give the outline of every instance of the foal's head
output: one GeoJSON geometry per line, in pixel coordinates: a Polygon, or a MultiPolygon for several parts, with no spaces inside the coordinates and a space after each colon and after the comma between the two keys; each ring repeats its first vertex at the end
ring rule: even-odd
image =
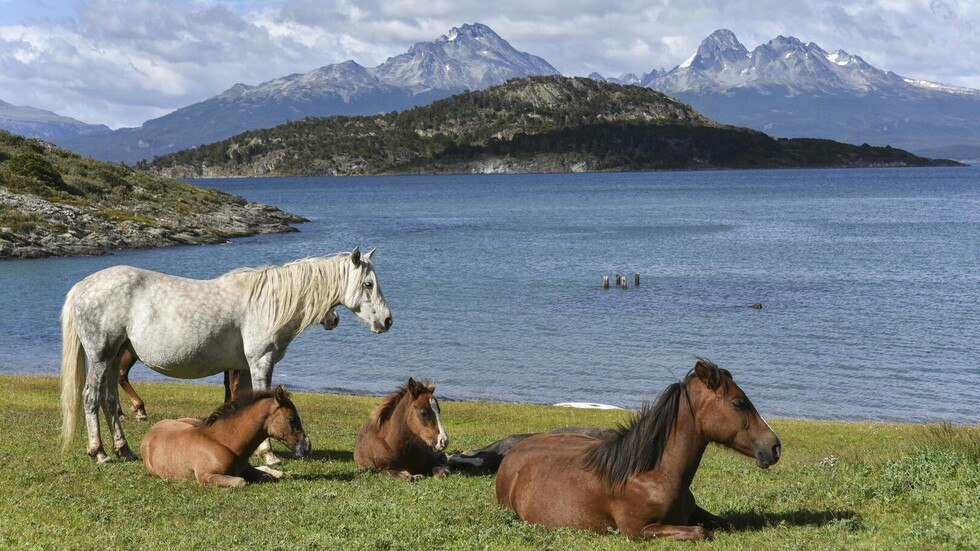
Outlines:
{"type": "Polygon", "coordinates": [[[746,395],[734,381],[730,372],[705,359],[699,359],[686,385],[696,416],[697,423],[703,434],[709,441],[718,442],[756,460],[757,467],[767,468],[778,461],[782,452],[779,438],[759,413],[746,395]]]}
{"type": "Polygon", "coordinates": [[[434,393],[436,384],[426,381],[420,382],[410,377],[408,383],[387,398],[375,411],[374,418],[377,428],[386,423],[402,423],[407,430],[435,452],[442,452],[448,445],[449,439],[442,421],[440,408],[434,393]]]}
{"type": "Polygon", "coordinates": [[[326,313],[320,321],[320,323],[324,328],[326,330],[331,330],[336,328],[339,324],[339,315],[333,307],[328,309],[326,313]]]}
{"type": "Polygon", "coordinates": [[[305,457],[311,449],[310,439],[305,432],[298,412],[296,408],[284,386],[278,385],[273,393],[273,397],[269,406],[269,414],[265,423],[266,430],[270,436],[281,442],[294,451],[295,457],[305,457]]]}
{"type": "Polygon", "coordinates": [[[343,305],[356,315],[360,320],[370,325],[373,333],[382,333],[390,329],[392,322],[391,312],[383,295],[375,272],[371,258],[375,250],[362,255],[357,246],[350,254],[348,267],[346,292],[342,298],[343,305]]]}

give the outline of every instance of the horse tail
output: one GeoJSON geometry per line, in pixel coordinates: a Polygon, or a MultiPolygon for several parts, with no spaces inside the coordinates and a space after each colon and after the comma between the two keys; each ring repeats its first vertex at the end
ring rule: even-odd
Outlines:
{"type": "Polygon", "coordinates": [[[73,320],[72,307],[75,296],[79,286],[77,284],[68,292],[61,314],[62,337],[61,387],[62,433],[61,437],[63,450],[68,448],[75,434],[78,420],[82,392],[86,369],[86,358],[73,320]]]}

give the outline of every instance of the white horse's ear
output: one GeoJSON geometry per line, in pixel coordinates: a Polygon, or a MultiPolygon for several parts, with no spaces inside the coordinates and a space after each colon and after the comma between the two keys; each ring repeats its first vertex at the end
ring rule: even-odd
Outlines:
{"type": "Polygon", "coordinates": [[[372,248],[369,252],[362,256],[365,261],[370,261],[372,256],[377,249],[376,247],[372,248]]]}
{"type": "Polygon", "coordinates": [[[350,252],[350,259],[355,268],[359,267],[361,263],[361,253],[358,245],[350,252]]]}

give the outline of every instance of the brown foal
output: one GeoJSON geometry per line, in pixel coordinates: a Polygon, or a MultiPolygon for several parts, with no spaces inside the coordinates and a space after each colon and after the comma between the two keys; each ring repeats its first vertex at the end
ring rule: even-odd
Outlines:
{"type": "Polygon", "coordinates": [[[767,468],[778,461],[782,450],[779,439],[732,378],[729,372],[702,358],[681,382],[670,385],[653,406],[645,406],[629,423],[604,439],[578,434],[546,433],[528,437],[507,452],[498,470],[496,489],[499,505],[513,509],[521,519],[553,528],[567,526],[584,528],[602,532],[615,528],[630,538],[705,539],[711,529],[729,527],[727,521],[700,508],[689,488],[708,443],[717,442],[755,459],[758,467],[767,468]]]}
{"type": "Polygon", "coordinates": [[[354,447],[354,461],[359,466],[386,472],[394,478],[414,481],[431,474],[434,478],[443,478],[450,473],[445,449],[449,440],[442,422],[439,405],[434,395],[435,385],[409,378],[407,385],[400,387],[386,398],[373,412],[371,420],[362,427],[354,447]]]}
{"type": "MultiPolygon", "coordinates": [[[[119,385],[132,401],[132,408],[138,420],[143,421],[148,420],[144,402],[136,392],[129,381],[128,376],[132,368],[139,359],[131,346],[127,345],[122,354],[120,364],[119,385]]],[[[224,372],[225,403],[237,397],[241,384],[242,372],[230,370],[224,372]]],[[[339,326],[339,315],[334,309],[330,309],[321,323],[325,330],[331,330],[339,326]]],[[[246,390],[251,388],[251,378],[248,374],[248,382],[246,390]]],[[[122,408],[120,401],[120,415],[124,415],[122,408]]]]}
{"type": "Polygon", "coordinates": [[[305,457],[310,451],[310,441],[304,431],[299,414],[284,387],[280,385],[273,391],[246,393],[220,407],[205,420],[193,419],[162,420],[152,426],[140,444],[145,467],[152,475],[173,480],[196,480],[202,484],[225,486],[241,486],[247,483],[274,480],[282,477],[283,473],[265,466],[255,468],[249,464],[249,458],[262,442],[272,436],[293,450],[297,457],[305,457]]]}

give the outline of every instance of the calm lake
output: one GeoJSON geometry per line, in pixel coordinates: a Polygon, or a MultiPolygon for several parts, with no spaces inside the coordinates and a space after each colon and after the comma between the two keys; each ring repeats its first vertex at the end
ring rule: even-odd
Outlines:
{"type": "MultiPolygon", "coordinates": [[[[126,264],[194,278],[210,278],[235,268],[377,246],[375,264],[395,321],[391,332],[378,336],[342,309],[339,329],[304,332],[276,369],[274,381],[309,390],[385,393],[412,375],[435,380],[443,397],[533,402],[594,401],[632,408],[684,374],[701,354],[728,368],[765,415],[824,419],[947,420],[980,423],[980,168],[730,171],[594,174],[242,179],[195,181],[311,218],[299,233],[238,239],[227,245],[119,252],[111,256],[0,262],[0,372],[56,375],[60,351],[59,311],[66,291],[84,276],[111,265],[126,264]],[[630,289],[601,289],[602,275],[629,274],[630,289]],[[641,286],[632,286],[632,273],[641,272],[641,286]]],[[[138,363],[131,376],[135,381],[162,378],[138,363]]]]}

